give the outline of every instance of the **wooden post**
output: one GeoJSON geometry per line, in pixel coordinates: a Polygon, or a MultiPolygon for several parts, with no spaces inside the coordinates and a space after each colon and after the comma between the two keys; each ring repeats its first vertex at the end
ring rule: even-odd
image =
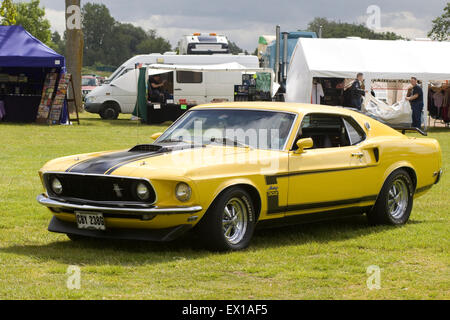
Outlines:
{"type": "MultiPolygon", "coordinates": [[[[81,23],[81,11],[80,0],[65,0],[66,8],[65,12],[66,24],[66,34],[67,38],[66,43],[66,65],[67,71],[72,75],[73,87],[70,88],[70,98],[76,101],[82,101],[81,88],[81,72],[83,61],[83,35],[81,23]]],[[[75,112],[76,105],[71,101],[68,105],[69,112],[75,112]]],[[[81,108],[80,104],[77,108],[81,108]]],[[[82,111],[81,109],[76,111],[82,111]]]]}

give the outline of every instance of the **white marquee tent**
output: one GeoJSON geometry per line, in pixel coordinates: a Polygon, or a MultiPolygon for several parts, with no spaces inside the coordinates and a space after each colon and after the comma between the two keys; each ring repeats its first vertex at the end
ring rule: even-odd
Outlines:
{"type": "MultiPolygon", "coordinates": [[[[311,103],[312,81],[313,77],[355,78],[358,72],[363,72],[366,80],[366,89],[371,89],[371,79],[409,79],[414,76],[423,82],[423,88],[428,88],[428,83],[433,80],[450,80],[450,42],[422,41],[407,41],[399,40],[395,41],[381,40],[351,39],[319,39],[299,38],[289,65],[286,92],[286,101],[311,103]]],[[[424,102],[427,106],[427,97],[426,90],[424,90],[424,102]]]]}

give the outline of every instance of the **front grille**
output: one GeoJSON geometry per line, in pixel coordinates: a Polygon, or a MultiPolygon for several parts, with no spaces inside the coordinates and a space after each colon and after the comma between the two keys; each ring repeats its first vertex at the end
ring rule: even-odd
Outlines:
{"type": "Polygon", "coordinates": [[[154,189],[147,180],[136,178],[129,178],[109,176],[103,176],[63,173],[49,173],[44,175],[44,179],[47,191],[50,197],[62,199],[77,199],[102,202],[139,202],[147,204],[151,204],[155,202],[156,196],[154,189]],[[144,183],[150,190],[149,200],[143,201],[138,198],[135,191],[138,183],[144,183]],[[54,177],[58,178],[61,182],[63,188],[62,194],[58,195],[52,191],[51,184],[54,177]]]}

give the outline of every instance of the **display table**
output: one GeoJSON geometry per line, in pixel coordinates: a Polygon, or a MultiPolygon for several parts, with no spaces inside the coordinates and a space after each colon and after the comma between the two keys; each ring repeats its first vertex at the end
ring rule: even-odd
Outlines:
{"type": "Polygon", "coordinates": [[[146,124],[159,124],[168,121],[175,121],[189,109],[194,106],[190,105],[186,105],[184,109],[179,105],[173,104],[157,104],[147,103],[147,119],[146,124]]]}

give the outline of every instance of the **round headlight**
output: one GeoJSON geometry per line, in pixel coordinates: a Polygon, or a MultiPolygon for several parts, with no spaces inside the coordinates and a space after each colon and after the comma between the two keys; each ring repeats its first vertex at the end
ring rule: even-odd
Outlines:
{"type": "Polygon", "coordinates": [[[55,194],[60,195],[62,193],[63,189],[63,187],[59,179],[57,178],[53,178],[51,185],[52,190],[55,194]]]}
{"type": "Polygon", "coordinates": [[[149,199],[150,195],[150,191],[147,185],[141,182],[142,183],[138,183],[136,189],[136,193],[139,199],[144,201],[149,199]]]}
{"type": "Polygon", "coordinates": [[[178,183],[175,189],[175,195],[178,200],[184,202],[188,201],[191,197],[192,191],[188,184],[184,183],[185,182],[182,182],[178,183]]]}

